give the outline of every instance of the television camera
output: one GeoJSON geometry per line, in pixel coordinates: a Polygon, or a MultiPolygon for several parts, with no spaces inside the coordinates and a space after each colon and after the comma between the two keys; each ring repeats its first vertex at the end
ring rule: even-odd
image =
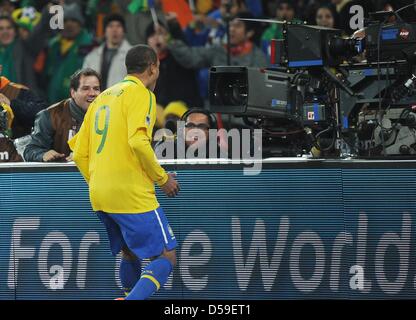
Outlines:
{"type": "Polygon", "coordinates": [[[284,39],[271,41],[271,67],[263,69],[243,67],[213,66],[210,71],[209,93],[210,111],[242,117],[246,126],[263,129],[263,156],[294,156],[311,152],[324,157],[414,157],[416,152],[416,24],[403,22],[400,18],[395,24],[385,24],[392,12],[378,12],[372,14],[363,39],[343,38],[341,30],[307,25],[273,21],[282,24],[284,39]]]}

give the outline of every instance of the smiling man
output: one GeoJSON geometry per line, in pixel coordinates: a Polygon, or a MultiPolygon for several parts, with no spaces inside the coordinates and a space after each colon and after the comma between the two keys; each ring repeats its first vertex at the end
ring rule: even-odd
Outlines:
{"type": "Polygon", "coordinates": [[[100,93],[100,77],[98,73],[91,69],[87,68],[78,71],[71,77],[70,88],[70,98],[57,103],[37,114],[33,131],[30,142],[25,149],[24,154],[25,161],[32,162],[60,162],[71,161],[70,150],[67,141],[75,135],[79,130],[81,126],[86,112],[90,105],[100,93]]]}

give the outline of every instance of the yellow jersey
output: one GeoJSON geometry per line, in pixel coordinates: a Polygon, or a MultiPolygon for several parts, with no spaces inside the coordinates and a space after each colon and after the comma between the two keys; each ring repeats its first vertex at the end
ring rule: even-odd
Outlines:
{"type": "Polygon", "coordinates": [[[156,118],[156,100],[153,92],[147,89],[139,79],[130,75],[121,82],[111,87],[100,94],[89,107],[79,132],[69,143],[73,153],[73,158],[80,171],[89,185],[90,200],[94,210],[110,213],[142,213],[154,210],[159,206],[155,193],[155,181],[160,186],[167,182],[168,175],[158,162],[151,146],[152,133],[156,118]]]}

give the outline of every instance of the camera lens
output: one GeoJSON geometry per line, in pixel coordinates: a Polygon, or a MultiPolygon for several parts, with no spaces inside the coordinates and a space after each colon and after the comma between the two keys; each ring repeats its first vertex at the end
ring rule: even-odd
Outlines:
{"type": "Polygon", "coordinates": [[[246,81],[238,74],[223,74],[218,80],[215,91],[216,103],[217,105],[230,106],[241,106],[246,105],[247,101],[248,93],[248,87],[246,81]]]}

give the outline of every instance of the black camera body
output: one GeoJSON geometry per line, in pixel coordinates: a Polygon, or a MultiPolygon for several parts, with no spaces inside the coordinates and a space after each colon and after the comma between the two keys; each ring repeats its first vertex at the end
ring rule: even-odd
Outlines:
{"type": "Polygon", "coordinates": [[[315,148],[330,156],[416,156],[416,119],[416,91],[415,60],[416,29],[414,24],[399,23],[392,25],[373,23],[366,30],[367,40],[343,39],[340,30],[297,24],[284,24],[284,40],[273,40],[271,53],[272,67],[264,69],[241,67],[212,67],[210,72],[209,107],[211,112],[230,114],[256,120],[244,122],[253,124],[253,128],[263,129],[266,143],[274,143],[275,151],[278,143],[293,149],[293,156],[315,148]],[[356,56],[362,54],[365,49],[367,54],[367,61],[357,62],[356,56]]]}
{"type": "Polygon", "coordinates": [[[336,66],[342,63],[343,58],[347,58],[361,53],[363,49],[361,42],[362,41],[342,38],[342,30],[302,24],[294,24],[288,23],[283,26],[283,32],[286,37],[282,40],[273,40],[271,44],[272,60],[272,64],[276,64],[282,66],[293,69],[330,66],[336,66]]]}
{"type": "Polygon", "coordinates": [[[284,117],[290,117],[294,112],[290,103],[289,87],[292,75],[288,73],[274,70],[242,67],[211,67],[210,72],[209,93],[210,111],[239,115],[256,116],[260,114],[264,116],[277,118],[284,117]]]}
{"type": "Polygon", "coordinates": [[[365,41],[366,55],[368,62],[389,61],[395,61],[406,60],[413,64],[416,64],[416,24],[402,22],[393,24],[385,25],[378,23],[370,24],[366,29],[366,39],[365,41]]]}

